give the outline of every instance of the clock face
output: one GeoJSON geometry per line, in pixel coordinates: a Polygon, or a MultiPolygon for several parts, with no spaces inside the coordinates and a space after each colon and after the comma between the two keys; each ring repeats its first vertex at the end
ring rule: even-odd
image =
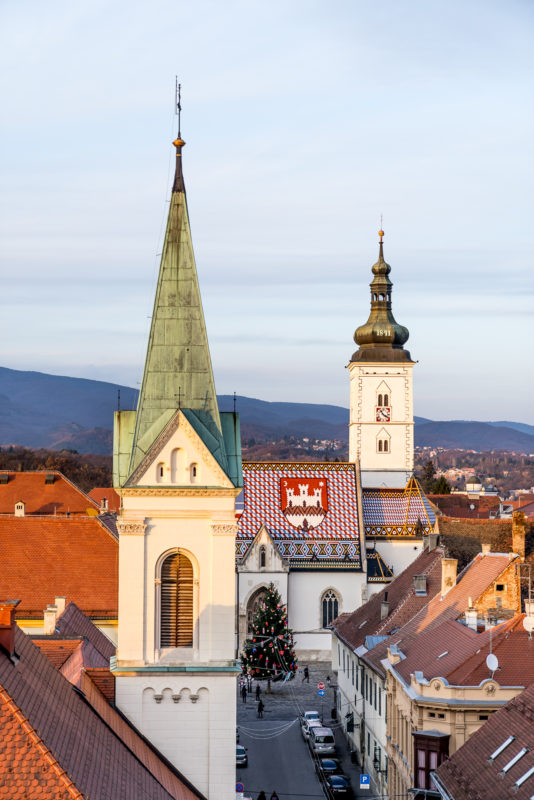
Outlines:
{"type": "Polygon", "coordinates": [[[389,422],[391,418],[391,408],[383,406],[376,408],[376,422],[389,422]]]}

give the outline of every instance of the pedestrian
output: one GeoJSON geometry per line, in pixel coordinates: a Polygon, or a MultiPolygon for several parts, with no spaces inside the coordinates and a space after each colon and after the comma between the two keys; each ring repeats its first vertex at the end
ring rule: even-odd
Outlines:
{"type": "Polygon", "coordinates": [[[248,693],[251,693],[252,691],[252,676],[249,674],[247,677],[247,685],[248,693]]]}
{"type": "Polygon", "coordinates": [[[258,718],[263,718],[263,715],[264,705],[261,699],[260,699],[258,703],[257,710],[257,714],[258,718]]]}
{"type": "Polygon", "coordinates": [[[243,703],[246,703],[247,695],[247,691],[246,686],[244,683],[241,689],[241,694],[243,703]]]}
{"type": "Polygon", "coordinates": [[[257,683],[256,686],[256,693],[255,691],[256,697],[256,701],[259,701],[261,692],[261,689],[259,683],[257,683]]]}
{"type": "Polygon", "coordinates": [[[276,792],[273,790],[270,800],[279,800],[279,798],[276,792]]]}
{"type": "Polygon", "coordinates": [[[258,795],[257,800],[267,800],[265,792],[262,789],[258,795]]]}
{"type": "Polygon", "coordinates": [[[309,670],[308,666],[305,666],[304,668],[304,672],[302,682],[307,681],[305,682],[309,683],[309,670]]]}

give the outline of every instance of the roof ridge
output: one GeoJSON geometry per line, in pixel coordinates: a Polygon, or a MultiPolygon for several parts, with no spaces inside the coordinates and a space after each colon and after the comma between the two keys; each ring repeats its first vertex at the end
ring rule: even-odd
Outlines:
{"type": "Polygon", "coordinates": [[[42,757],[46,760],[57,776],[65,785],[66,789],[74,800],[84,800],[82,793],[76,787],[74,783],[49,749],[20,709],[4,688],[0,684],[0,699],[8,710],[16,720],[42,757]]]}

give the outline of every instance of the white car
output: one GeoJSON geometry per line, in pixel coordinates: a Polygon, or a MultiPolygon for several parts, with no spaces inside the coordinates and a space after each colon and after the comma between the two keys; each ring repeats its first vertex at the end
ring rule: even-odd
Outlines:
{"type": "MultiPolygon", "coordinates": [[[[301,717],[301,731],[303,738],[307,741],[309,737],[310,730],[314,727],[321,726],[322,724],[318,714],[316,718],[315,716],[309,717],[301,717]]],[[[315,713],[314,711],[310,713],[315,713]]]]}

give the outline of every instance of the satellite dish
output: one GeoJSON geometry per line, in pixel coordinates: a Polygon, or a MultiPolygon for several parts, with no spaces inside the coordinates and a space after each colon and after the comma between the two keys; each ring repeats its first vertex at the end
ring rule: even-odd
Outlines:
{"type": "Polygon", "coordinates": [[[495,672],[498,668],[498,660],[495,654],[491,653],[487,656],[486,660],[486,664],[488,668],[491,672],[495,672]]]}
{"type": "Polygon", "coordinates": [[[531,634],[534,629],[534,617],[530,616],[526,616],[523,620],[523,625],[526,631],[530,634],[531,634]]]}

